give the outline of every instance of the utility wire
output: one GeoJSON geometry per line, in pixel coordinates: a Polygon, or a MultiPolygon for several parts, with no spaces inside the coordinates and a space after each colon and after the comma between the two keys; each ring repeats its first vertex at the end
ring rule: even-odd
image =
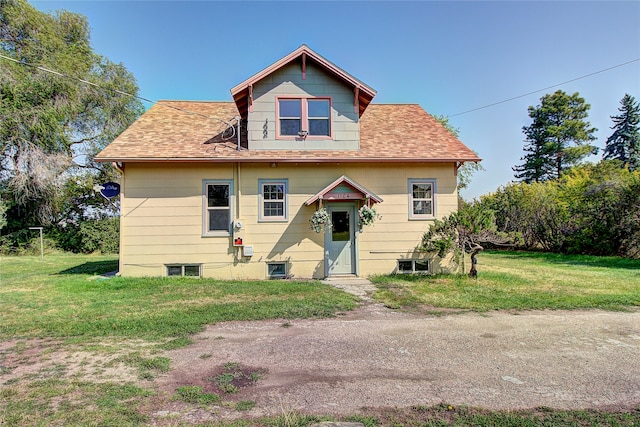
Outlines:
{"type": "MultiPolygon", "coordinates": [[[[0,54],[0,58],[2,58],[17,63],[21,65],[30,67],[65,78],[69,79],[93,86],[101,90],[114,92],[123,95],[138,99],[147,102],[156,104],[158,102],[137,95],[122,91],[117,89],[109,88],[100,85],[74,76],[69,75],[45,68],[41,66],[22,61],[0,54]]],[[[163,106],[189,114],[198,116],[217,121],[225,124],[233,130],[232,134],[228,139],[235,137],[235,127],[230,123],[221,119],[185,109],[166,104],[162,104],[163,106]]]]}
{"type": "Polygon", "coordinates": [[[453,117],[465,114],[487,108],[521,98],[559,86],[582,79],[598,74],[620,67],[630,64],[634,62],[640,61],[640,57],[632,60],[601,70],[556,84],[540,89],[521,95],[486,105],[454,114],[447,116],[449,117],[453,117]]]}
{"type": "MultiPolygon", "coordinates": [[[[537,93],[592,76],[639,61],[640,57],[632,60],[601,70],[559,83],[500,101],[447,116],[453,117],[484,109],[537,93]]],[[[156,103],[158,102],[143,97],[115,89],[110,88],[106,88],[95,83],[76,77],[68,75],[36,65],[14,59],[0,54],[0,57],[24,66],[32,67],[61,77],[70,79],[84,83],[98,88],[102,90],[109,90],[127,96],[151,103],[156,103]]],[[[235,135],[235,129],[233,125],[226,121],[200,113],[165,104],[162,104],[166,107],[174,109],[185,113],[199,116],[221,122],[232,128],[234,132],[231,137],[235,135]]]]}

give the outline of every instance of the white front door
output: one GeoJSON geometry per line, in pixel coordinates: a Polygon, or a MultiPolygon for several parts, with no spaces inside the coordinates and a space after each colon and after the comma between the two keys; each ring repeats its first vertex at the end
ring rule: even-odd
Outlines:
{"type": "Polygon", "coordinates": [[[355,228],[356,224],[355,211],[355,207],[349,204],[345,205],[339,204],[327,207],[333,226],[331,230],[326,232],[325,239],[326,267],[327,275],[352,274],[356,274],[355,247],[355,228]]]}

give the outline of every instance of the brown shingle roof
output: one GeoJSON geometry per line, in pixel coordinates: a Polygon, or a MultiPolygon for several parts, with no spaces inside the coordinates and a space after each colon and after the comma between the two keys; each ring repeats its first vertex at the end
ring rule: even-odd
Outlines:
{"type": "Polygon", "coordinates": [[[237,149],[235,138],[225,141],[220,138],[227,125],[206,116],[232,122],[238,111],[234,102],[173,101],[160,101],[153,106],[94,158],[100,162],[116,161],[205,161],[220,162],[224,161],[281,162],[329,161],[354,162],[411,162],[480,161],[479,157],[474,153],[417,104],[370,104],[360,119],[361,137],[360,150],[257,150],[237,149]]]}

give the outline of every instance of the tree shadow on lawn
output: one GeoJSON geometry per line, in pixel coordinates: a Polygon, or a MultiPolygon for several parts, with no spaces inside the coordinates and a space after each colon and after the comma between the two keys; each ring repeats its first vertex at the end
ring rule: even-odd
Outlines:
{"type": "Polygon", "coordinates": [[[119,262],[116,258],[115,260],[93,261],[84,263],[61,271],[56,274],[62,275],[81,274],[83,275],[88,274],[104,274],[116,271],[118,270],[118,262],[119,262]]]}

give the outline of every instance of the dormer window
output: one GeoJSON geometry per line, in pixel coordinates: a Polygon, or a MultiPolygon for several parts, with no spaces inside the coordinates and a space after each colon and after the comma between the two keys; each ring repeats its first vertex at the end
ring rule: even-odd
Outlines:
{"type": "Polygon", "coordinates": [[[292,137],[298,137],[306,132],[309,137],[320,137],[331,138],[331,100],[328,98],[278,98],[277,102],[278,136],[283,138],[292,137]]]}

